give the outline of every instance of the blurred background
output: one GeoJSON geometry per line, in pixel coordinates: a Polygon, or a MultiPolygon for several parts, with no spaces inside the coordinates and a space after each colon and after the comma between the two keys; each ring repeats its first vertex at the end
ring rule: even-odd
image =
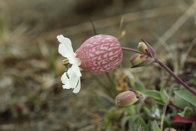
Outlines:
{"type": "Polygon", "coordinates": [[[99,75],[83,72],[82,83],[82,91],[78,94],[73,94],[71,90],[63,90],[60,78],[64,71],[64,67],[62,62],[63,57],[57,53],[58,44],[56,36],[62,34],[71,39],[75,50],[88,38],[94,35],[92,24],[93,21],[97,34],[109,34],[118,37],[124,36],[121,40],[122,46],[136,48],[141,38],[145,39],[151,42],[158,52],[160,57],[164,61],[179,75],[193,85],[196,83],[195,77],[196,73],[195,67],[196,63],[195,43],[196,29],[196,9],[193,5],[196,1],[192,0],[107,0],[0,0],[0,130],[33,131],[55,130],[76,131],[93,131],[97,130],[112,131],[125,131],[125,129],[120,127],[113,119],[120,120],[112,117],[119,110],[115,108],[114,99],[117,93],[129,89],[134,82],[148,89],[159,89],[161,81],[169,80],[168,88],[173,86],[170,77],[155,65],[141,68],[131,69],[129,62],[130,52],[125,52],[123,62],[121,66],[113,72],[99,75]]]}

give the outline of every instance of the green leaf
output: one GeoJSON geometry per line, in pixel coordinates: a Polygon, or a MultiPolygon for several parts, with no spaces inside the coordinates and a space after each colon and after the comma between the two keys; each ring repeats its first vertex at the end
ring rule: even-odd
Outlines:
{"type": "Polygon", "coordinates": [[[144,106],[143,109],[145,113],[149,114],[151,111],[151,109],[146,106],[144,106]]]}
{"type": "Polygon", "coordinates": [[[143,94],[154,99],[155,101],[161,104],[165,104],[164,103],[162,99],[159,91],[153,90],[146,90],[142,92],[143,94]]]}
{"type": "Polygon", "coordinates": [[[138,124],[139,122],[140,126],[138,126],[142,128],[140,128],[141,130],[142,131],[149,131],[149,127],[148,126],[145,122],[142,117],[139,117],[137,121],[138,124]]]}
{"type": "Polygon", "coordinates": [[[177,91],[175,91],[175,95],[176,95],[181,98],[185,100],[195,106],[196,106],[196,96],[190,92],[186,89],[184,88],[182,88],[177,91]]]}
{"type": "Polygon", "coordinates": [[[158,125],[156,121],[154,121],[151,123],[152,131],[161,131],[161,130],[158,125]]]}
{"type": "Polygon", "coordinates": [[[147,90],[143,92],[145,95],[151,97],[159,99],[160,97],[160,93],[158,91],[154,90],[147,90]]]}
{"type": "Polygon", "coordinates": [[[174,97],[175,104],[182,108],[186,108],[184,107],[189,106],[192,105],[188,103],[188,102],[181,98],[177,96],[174,97]]]}
{"type": "Polygon", "coordinates": [[[143,103],[138,103],[138,104],[134,106],[137,113],[140,113],[143,107],[143,103]]]}
{"type": "Polygon", "coordinates": [[[131,116],[126,116],[122,118],[121,122],[121,126],[124,130],[126,124],[131,118],[131,116]]]}
{"type": "Polygon", "coordinates": [[[132,118],[130,119],[129,120],[128,126],[130,130],[131,129],[134,131],[137,129],[138,125],[137,120],[139,116],[137,115],[132,115],[132,118]]]}
{"type": "Polygon", "coordinates": [[[128,125],[129,127],[129,131],[138,131],[138,129],[142,129],[141,130],[145,129],[145,131],[149,131],[145,128],[147,128],[147,124],[146,126],[145,123],[142,119],[140,115],[133,115],[133,116],[132,120],[131,118],[128,125]]]}
{"type": "Polygon", "coordinates": [[[161,88],[160,93],[160,95],[162,99],[165,104],[168,103],[169,99],[169,96],[164,88],[161,88]]]}
{"type": "Polygon", "coordinates": [[[134,89],[138,91],[142,91],[145,90],[145,89],[142,83],[136,82],[135,81],[133,88],[134,89]]]}
{"type": "Polygon", "coordinates": [[[180,113],[177,113],[181,116],[183,116],[183,117],[192,115],[193,111],[190,107],[185,107],[184,111],[180,113]]]}
{"type": "Polygon", "coordinates": [[[124,112],[126,112],[130,115],[136,114],[137,113],[135,107],[136,106],[127,106],[129,107],[125,107],[123,108],[124,112]]]}

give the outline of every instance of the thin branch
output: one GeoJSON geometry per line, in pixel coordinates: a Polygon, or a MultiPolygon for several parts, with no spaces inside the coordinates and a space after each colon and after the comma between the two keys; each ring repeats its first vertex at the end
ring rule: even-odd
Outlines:
{"type": "Polygon", "coordinates": [[[130,48],[122,47],[123,50],[129,51],[141,54],[145,54],[137,50],[130,48]]]}
{"type": "Polygon", "coordinates": [[[171,75],[176,81],[182,85],[193,94],[196,95],[196,93],[195,89],[192,88],[188,85],[179,77],[166,65],[157,58],[155,60],[156,64],[157,63],[171,75]]]}

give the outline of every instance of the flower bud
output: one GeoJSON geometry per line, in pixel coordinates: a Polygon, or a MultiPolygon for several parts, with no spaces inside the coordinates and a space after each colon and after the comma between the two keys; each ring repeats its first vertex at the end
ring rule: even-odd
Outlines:
{"type": "Polygon", "coordinates": [[[123,92],[117,95],[115,101],[116,105],[119,106],[123,107],[126,106],[132,105],[138,101],[138,97],[137,99],[135,92],[131,91],[127,91],[123,92]]]}
{"type": "Polygon", "coordinates": [[[94,73],[103,73],[108,72],[114,69],[121,63],[123,55],[122,53],[122,49],[120,43],[117,38],[113,37],[114,36],[100,34],[98,35],[96,35],[88,39],[77,49],[76,53],[76,57],[78,57],[81,61],[82,62],[80,66],[84,71],[86,71],[94,73]]]}
{"type": "MultiPolygon", "coordinates": [[[[142,52],[144,51],[142,51],[144,48],[145,52],[143,53],[146,53],[149,57],[154,58],[158,57],[157,56],[156,52],[152,46],[145,40],[142,40],[142,42],[140,46],[142,47],[140,47],[142,52]],[[147,46],[147,50],[146,47],[145,46],[147,46]]],[[[139,45],[138,44],[138,46],[139,46],[139,45]]]]}
{"type": "Polygon", "coordinates": [[[152,59],[148,58],[148,56],[144,54],[137,54],[133,55],[130,59],[130,63],[132,64],[132,68],[143,66],[151,63],[152,61],[152,59]]]}
{"type": "Polygon", "coordinates": [[[137,103],[142,102],[146,99],[145,95],[138,91],[131,89],[130,91],[134,92],[138,100],[137,103]]]}
{"type": "Polygon", "coordinates": [[[138,47],[137,47],[139,51],[141,51],[143,53],[147,53],[148,49],[147,45],[143,42],[139,42],[138,47]]]}

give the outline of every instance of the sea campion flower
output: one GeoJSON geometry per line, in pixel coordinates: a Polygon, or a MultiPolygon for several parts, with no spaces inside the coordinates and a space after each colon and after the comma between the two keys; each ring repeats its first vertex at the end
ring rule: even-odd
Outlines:
{"type": "Polygon", "coordinates": [[[67,69],[69,70],[63,74],[61,78],[63,85],[64,83],[63,88],[66,89],[73,89],[73,93],[78,93],[80,90],[80,86],[81,86],[80,82],[80,78],[82,75],[80,71],[81,70],[82,70],[94,73],[103,73],[108,72],[114,69],[121,63],[122,59],[122,49],[120,43],[117,38],[113,37],[114,36],[99,34],[101,35],[96,35],[88,39],[77,49],[75,53],[74,53],[71,42],[69,38],[66,38],[62,35],[57,36],[58,41],[60,42],[59,46],[58,51],[62,56],[66,57],[69,63],[70,65],[71,63],[71,68],[67,69]]]}

